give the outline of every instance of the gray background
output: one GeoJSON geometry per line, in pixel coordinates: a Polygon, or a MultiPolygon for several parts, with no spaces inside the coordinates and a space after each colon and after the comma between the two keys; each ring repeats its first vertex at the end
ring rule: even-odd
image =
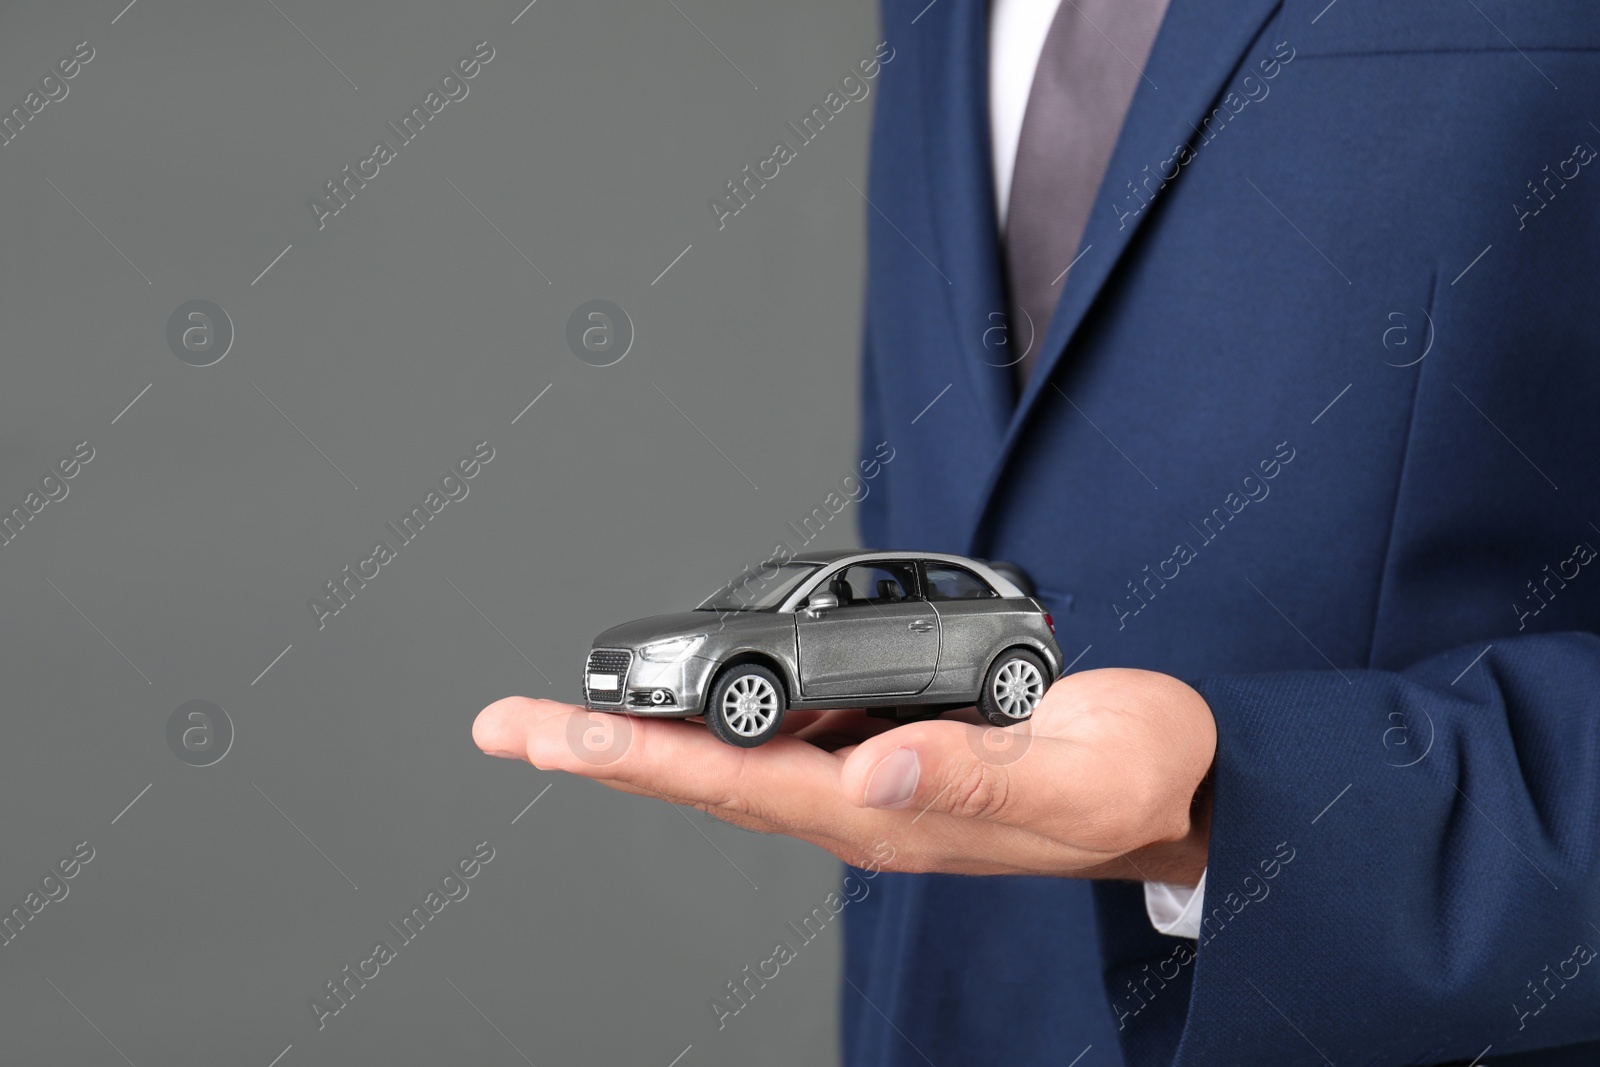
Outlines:
{"type": "MultiPolygon", "coordinates": [[[[613,622],[690,605],[769,550],[851,470],[855,456],[863,175],[872,101],[851,105],[720,233],[705,201],[757,160],[877,42],[873,5],[586,0],[476,0],[456,4],[155,1],[55,4],[34,0],[0,14],[0,108],[10,110],[81,40],[97,54],[0,155],[4,387],[0,389],[0,510],[10,510],[83,439],[96,456],[0,555],[0,676],[4,681],[0,911],[18,906],[57,860],[87,839],[96,857],[0,954],[0,1062],[170,1064],[476,1063],[819,1064],[835,1059],[839,932],[834,926],[721,1033],[706,1003],[836,885],[839,864],[820,850],[477,753],[468,728],[482,705],[512,692],[574,700],[589,638],[613,622]],[[470,887],[319,1033],[307,1003],[484,838],[497,852],[470,887]],[[470,487],[319,633],[306,601],[379,538],[482,439],[497,452],[470,487]],[[485,39],[494,61],[320,233],[306,204],[485,39]],[[638,337],[625,360],[602,370],[575,359],[564,338],[572,309],[602,297],[627,309],[638,337]],[[238,333],[224,360],[195,369],[168,350],[167,317],[192,298],[221,304],[238,333]],[[167,718],[193,698],[226,708],[237,736],[222,762],[197,769],[167,747],[167,718]]],[[[845,512],[818,543],[851,545],[855,515],[845,512]]]]}

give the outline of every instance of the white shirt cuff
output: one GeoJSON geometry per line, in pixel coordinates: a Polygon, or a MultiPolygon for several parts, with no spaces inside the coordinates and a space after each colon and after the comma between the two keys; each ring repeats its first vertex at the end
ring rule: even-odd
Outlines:
{"type": "Polygon", "coordinates": [[[1144,882],[1146,908],[1149,919],[1157,931],[1166,935],[1198,940],[1203,912],[1205,877],[1204,871],[1193,889],[1186,886],[1156,882],[1144,882]]]}

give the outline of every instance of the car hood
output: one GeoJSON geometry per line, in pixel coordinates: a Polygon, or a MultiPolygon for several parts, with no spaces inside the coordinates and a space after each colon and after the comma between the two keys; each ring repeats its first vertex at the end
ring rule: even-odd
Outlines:
{"type": "Polygon", "coordinates": [[[770,612],[687,611],[654,616],[626,623],[607,629],[594,639],[593,647],[636,647],[640,645],[681,635],[704,634],[712,635],[771,629],[778,623],[778,617],[770,612]]]}

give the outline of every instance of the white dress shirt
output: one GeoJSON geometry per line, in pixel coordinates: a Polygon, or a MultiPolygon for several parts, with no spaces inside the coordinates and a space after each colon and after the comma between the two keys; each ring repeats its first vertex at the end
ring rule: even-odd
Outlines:
{"type": "MultiPolygon", "coordinates": [[[[1032,81],[1051,24],[1061,0],[993,0],[990,10],[989,33],[989,104],[992,160],[998,229],[1004,233],[1013,169],[1032,81]]],[[[1145,882],[1145,901],[1150,922],[1162,934],[1197,939],[1203,913],[1204,873],[1195,888],[1156,882],[1145,882]]]]}
{"type": "Polygon", "coordinates": [[[1060,0],[993,0],[990,11],[989,38],[989,102],[992,158],[998,225],[1003,234],[1015,160],[1032,82],[1048,31],[1060,0]]]}

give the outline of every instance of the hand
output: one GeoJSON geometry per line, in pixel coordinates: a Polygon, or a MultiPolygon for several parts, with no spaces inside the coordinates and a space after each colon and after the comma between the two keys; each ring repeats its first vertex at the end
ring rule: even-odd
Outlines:
{"type": "Polygon", "coordinates": [[[591,777],[612,788],[688,805],[749,829],[786,834],[814,843],[848,862],[861,864],[881,841],[893,846],[890,870],[985,874],[1030,874],[1165,881],[1193,886],[1206,866],[1210,812],[1209,789],[1202,789],[1214,759],[1217,731],[1208,705],[1191,687],[1167,675],[1132,669],[1104,669],[1069,675],[1049,688],[1030,722],[1002,730],[950,718],[899,725],[855,711],[790,712],[781,735],[752,750],[725,745],[697,722],[612,716],[550,701],[511,697],[484,708],[473,726],[474,741],[487,753],[591,777]],[[600,759],[584,750],[581,738],[608,723],[624,741],[600,759]]]}

